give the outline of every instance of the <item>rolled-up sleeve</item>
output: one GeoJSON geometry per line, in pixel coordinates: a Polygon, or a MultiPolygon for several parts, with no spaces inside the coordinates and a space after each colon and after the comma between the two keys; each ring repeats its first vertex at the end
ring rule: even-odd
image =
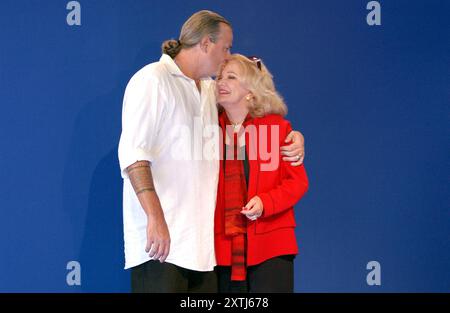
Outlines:
{"type": "Polygon", "coordinates": [[[128,178],[126,168],[134,163],[138,161],[147,161],[152,162],[155,156],[155,142],[161,125],[165,98],[161,89],[161,85],[155,77],[143,71],[135,74],[129,82],[126,88],[123,101],[122,116],[122,131],[119,143],[118,151],[118,155],[122,178],[128,178]]]}

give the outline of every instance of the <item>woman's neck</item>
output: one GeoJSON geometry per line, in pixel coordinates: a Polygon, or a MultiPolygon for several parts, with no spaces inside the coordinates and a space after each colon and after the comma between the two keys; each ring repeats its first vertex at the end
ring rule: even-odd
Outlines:
{"type": "Polygon", "coordinates": [[[242,123],[245,119],[248,113],[248,109],[242,110],[244,109],[239,108],[238,109],[230,110],[226,110],[226,115],[227,113],[228,118],[233,125],[237,125],[242,123]]]}

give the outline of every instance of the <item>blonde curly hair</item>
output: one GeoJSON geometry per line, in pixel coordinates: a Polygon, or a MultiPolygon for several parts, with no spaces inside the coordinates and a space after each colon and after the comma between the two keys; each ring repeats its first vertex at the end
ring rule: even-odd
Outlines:
{"type": "Polygon", "coordinates": [[[228,63],[233,62],[238,65],[238,66],[242,72],[238,80],[252,93],[253,97],[249,102],[249,114],[253,117],[262,117],[269,114],[277,114],[283,116],[287,115],[287,107],[279,93],[275,89],[273,77],[267,68],[260,59],[256,61],[240,54],[232,54],[220,67],[217,79],[221,78],[223,69],[228,63]]]}

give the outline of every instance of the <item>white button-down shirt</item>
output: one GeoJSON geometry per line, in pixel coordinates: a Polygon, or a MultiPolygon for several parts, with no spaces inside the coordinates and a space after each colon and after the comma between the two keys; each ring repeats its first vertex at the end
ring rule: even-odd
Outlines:
{"type": "Polygon", "coordinates": [[[218,156],[219,152],[217,132],[218,119],[213,80],[207,79],[201,81],[201,94],[197,89],[195,81],[184,75],[168,55],[163,55],[159,61],[145,66],[132,77],[126,88],[123,102],[122,121],[122,131],[118,150],[121,173],[124,182],[123,189],[123,211],[125,254],[125,268],[134,267],[149,260],[149,254],[145,252],[147,217],[136,195],[125,170],[129,166],[139,160],[150,160],[155,189],[159,198],[169,230],[171,240],[170,253],[165,261],[184,268],[200,271],[211,271],[216,264],[214,249],[214,216],[219,168],[218,156]]]}

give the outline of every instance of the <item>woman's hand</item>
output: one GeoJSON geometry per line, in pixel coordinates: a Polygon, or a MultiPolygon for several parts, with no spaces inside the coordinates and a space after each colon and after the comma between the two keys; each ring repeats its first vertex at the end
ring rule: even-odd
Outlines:
{"type": "Polygon", "coordinates": [[[263,204],[261,199],[257,196],[256,196],[251,199],[243,209],[241,212],[242,214],[246,215],[247,218],[253,221],[260,217],[262,215],[263,211],[263,204]]]}

